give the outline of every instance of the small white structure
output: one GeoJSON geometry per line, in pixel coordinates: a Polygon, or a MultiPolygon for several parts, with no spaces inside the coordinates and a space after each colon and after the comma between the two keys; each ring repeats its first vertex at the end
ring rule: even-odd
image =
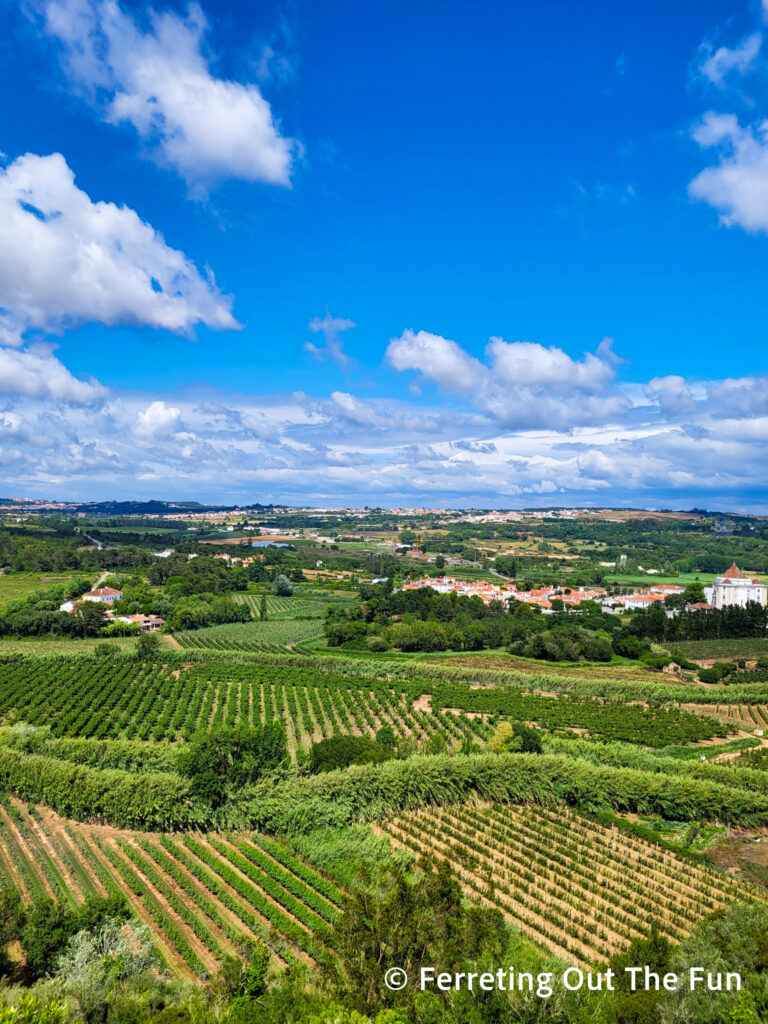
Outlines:
{"type": "Polygon", "coordinates": [[[97,603],[106,603],[110,604],[116,601],[121,600],[123,596],[123,592],[110,587],[105,587],[93,590],[83,594],[81,600],[97,603]]]}
{"type": "Polygon", "coordinates": [[[745,607],[749,602],[755,602],[765,607],[768,603],[768,585],[761,583],[759,579],[751,577],[747,574],[742,572],[734,563],[723,576],[717,577],[712,587],[705,588],[705,595],[709,604],[718,609],[735,606],[745,607]]]}

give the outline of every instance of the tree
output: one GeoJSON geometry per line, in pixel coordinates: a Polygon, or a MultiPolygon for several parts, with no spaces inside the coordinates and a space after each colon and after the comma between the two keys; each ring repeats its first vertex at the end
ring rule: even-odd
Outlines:
{"type": "Polygon", "coordinates": [[[375,738],[376,742],[383,746],[394,750],[397,744],[397,739],[393,727],[388,723],[381,726],[375,734],[375,738]]]}
{"type": "Polygon", "coordinates": [[[234,728],[220,727],[207,732],[201,731],[195,734],[188,746],[177,757],[177,768],[181,774],[191,779],[192,792],[215,808],[221,805],[226,799],[228,786],[241,786],[254,782],[266,772],[280,765],[285,759],[287,750],[285,732],[281,723],[270,722],[255,728],[240,726],[234,728]]]}
{"type": "Polygon", "coordinates": [[[77,1004],[85,1021],[106,1020],[113,991],[120,984],[149,974],[155,965],[154,938],[148,926],[115,918],[107,918],[93,931],[82,929],[71,938],[65,950],[59,955],[54,976],[65,994],[71,996],[77,1004]]]}
{"type": "Polygon", "coordinates": [[[294,592],[294,588],[293,584],[287,576],[282,573],[275,578],[273,585],[273,591],[276,596],[292,596],[294,592]]]}
{"type": "Polygon", "coordinates": [[[152,660],[158,655],[160,648],[160,639],[158,635],[154,633],[142,633],[138,639],[136,650],[136,655],[138,659],[147,661],[152,660]]]}
{"type": "Polygon", "coordinates": [[[89,601],[85,601],[77,606],[77,617],[82,625],[84,636],[98,636],[105,622],[105,616],[103,607],[100,602],[89,601]]]}
{"type": "Polygon", "coordinates": [[[260,621],[267,621],[268,617],[268,607],[266,593],[265,591],[261,596],[259,608],[259,617],[260,621]]]}
{"type": "Polygon", "coordinates": [[[502,963],[508,934],[500,911],[465,904],[460,886],[446,860],[436,864],[421,862],[416,877],[408,878],[400,866],[363,867],[358,882],[345,901],[344,910],[330,932],[327,952],[321,959],[320,968],[335,995],[346,1006],[371,1016],[387,1006],[408,1007],[405,1019],[431,1021],[462,1020],[509,1020],[501,1004],[481,1019],[477,1014],[473,995],[467,995],[467,1005],[461,1009],[456,1006],[457,993],[446,995],[451,1011],[443,1014],[437,1005],[427,1008],[432,997],[417,993],[417,985],[408,985],[399,993],[389,991],[384,982],[385,973],[391,966],[405,970],[409,977],[417,977],[420,964],[439,965],[440,971],[453,972],[481,963],[502,963]],[[414,997],[419,1003],[419,1013],[412,1012],[414,997]]]}
{"type": "Polygon", "coordinates": [[[529,753],[542,753],[542,740],[540,731],[524,724],[516,722],[513,727],[514,731],[514,748],[522,752],[529,753]]]}
{"type": "Polygon", "coordinates": [[[704,591],[703,584],[698,581],[693,581],[686,586],[685,595],[686,603],[689,604],[701,603],[706,601],[706,597],[704,591]]]}
{"type": "Polygon", "coordinates": [[[515,736],[515,731],[513,726],[507,721],[501,721],[498,725],[494,734],[488,742],[489,749],[496,753],[502,753],[508,750],[515,736]]]}

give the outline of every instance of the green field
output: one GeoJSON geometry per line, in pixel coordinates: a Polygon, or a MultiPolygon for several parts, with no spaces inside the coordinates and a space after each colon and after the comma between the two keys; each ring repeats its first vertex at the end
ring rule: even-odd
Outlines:
{"type": "Polygon", "coordinates": [[[319,617],[308,619],[274,619],[209,627],[193,631],[175,633],[175,639],[182,648],[191,649],[254,652],[280,652],[323,635],[323,620],[319,617]]]}
{"type": "Polygon", "coordinates": [[[33,573],[18,573],[0,574],[0,608],[4,607],[9,601],[25,598],[32,593],[50,586],[64,584],[74,577],[84,575],[78,571],[59,574],[33,573]]]}
{"type": "Polygon", "coordinates": [[[747,659],[768,657],[768,638],[737,638],[735,639],[717,639],[686,641],[671,644],[674,648],[692,659],[731,658],[743,658],[747,659]]]}
{"type": "Polygon", "coordinates": [[[685,586],[694,582],[700,582],[704,587],[712,584],[714,580],[714,574],[700,573],[682,573],[677,576],[670,576],[638,574],[634,575],[611,574],[604,576],[604,583],[618,584],[620,585],[649,587],[660,584],[667,584],[685,586]]]}
{"type": "MultiPolygon", "coordinates": [[[[356,597],[339,596],[325,591],[305,591],[301,590],[289,597],[281,597],[271,594],[267,594],[267,611],[269,620],[286,620],[310,618],[323,619],[328,606],[350,606],[355,603],[356,597]]],[[[257,593],[235,594],[235,600],[248,606],[254,617],[258,618],[260,612],[262,593],[257,593]]]]}

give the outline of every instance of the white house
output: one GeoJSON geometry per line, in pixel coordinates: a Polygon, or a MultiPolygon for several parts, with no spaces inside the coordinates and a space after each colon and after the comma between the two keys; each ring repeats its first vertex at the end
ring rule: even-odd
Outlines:
{"type": "Polygon", "coordinates": [[[110,604],[116,601],[121,600],[123,596],[123,592],[110,587],[103,587],[84,593],[81,600],[98,603],[106,603],[110,604]]]}
{"type": "Polygon", "coordinates": [[[734,606],[744,607],[750,602],[755,602],[765,607],[768,603],[768,586],[759,580],[744,573],[734,563],[723,576],[717,577],[712,587],[704,588],[705,595],[709,604],[718,609],[734,606]]]}

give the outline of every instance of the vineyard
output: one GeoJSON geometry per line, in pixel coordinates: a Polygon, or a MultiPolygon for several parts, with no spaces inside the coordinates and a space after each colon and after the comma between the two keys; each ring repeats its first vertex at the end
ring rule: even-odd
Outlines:
{"type": "Polygon", "coordinates": [[[224,957],[236,955],[238,944],[249,938],[266,942],[277,965],[312,961],[321,940],[315,933],[338,917],[343,893],[331,882],[275,840],[256,835],[187,834],[171,835],[129,832],[68,822],[43,807],[27,808],[18,801],[5,799],[0,809],[0,873],[3,885],[15,885],[29,905],[50,897],[74,907],[90,896],[123,894],[137,917],[153,929],[161,956],[172,973],[183,978],[202,978],[215,973],[224,957]]]}
{"type": "Polygon", "coordinates": [[[718,703],[707,705],[691,705],[691,709],[700,714],[708,714],[732,721],[735,725],[753,729],[768,729],[768,705],[764,704],[747,705],[743,704],[723,704],[718,703]]]}
{"type": "Polygon", "coordinates": [[[268,620],[208,627],[194,631],[176,633],[175,638],[182,649],[278,653],[300,644],[323,636],[322,622],[312,619],[268,619],[268,620]]]}
{"type": "Polygon", "coordinates": [[[658,921],[662,933],[679,942],[703,916],[738,898],[755,898],[755,892],[704,865],[693,863],[613,827],[605,826],[565,808],[545,809],[528,806],[467,805],[455,807],[433,808],[386,821],[382,827],[393,843],[433,862],[437,858],[447,859],[455,868],[467,895],[473,900],[498,907],[507,919],[535,942],[561,958],[583,966],[606,961],[613,953],[627,949],[633,939],[646,934],[651,919],[658,921]]]}
{"type": "Polygon", "coordinates": [[[24,721],[37,726],[49,726],[54,736],[155,741],[189,739],[199,728],[243,722],[251,725],[283,719],[292,753],[334,733],[373,734],[383,725],[391,725],[397,736],[425,740],[439,733],[452,748],[466,737],[486,741],[498,716],[537,724],[548,730],[577,730],[606,739],[657,746],[694,742],[728,734],[728,727],[716,719],[678,710],[580,697],[536,695],[508,688],[472,688],[469,684],[420,679],[405,681],[346,675],[258,660],[240,663],[209,662],[177,666],[121,660],[105,664],[96,659],[82,659],[63,668],[59,662],[30,660],[0,664],[0,722],[24,721]]]}
{"type": "MultiPolygon", "coordinates": [[[[268,620],[291,620],[309,618],[323,620],[328,607],[350,606],[355,603],[354,597],[336,595],[326,592],[317,594],[300,592],[288,597],[266,594],[268,620]]],[[[248,606],[255,619],[259,617],[261,605],[261,594],[235,594],[235,600],[248,606]]]]}
{"type": "Polygon", "coordinates": [[[484,741],[491,731],[482,718],[421,710],[407,690],[397,691],[381,681],[368,680],[354,688],[348,678],[265,665],[193,666],[185,670],[170,670],[159,665],[139,666],[129,662],[109,668],[107,680],[103,666],[95,662],[82,662],[64,673],[55,665],[0,666],[0,718],[5,721],[22,720],[32,725],[49,726],[54,736],[152,741],[188,739],[201,727],[242,723],[254,724],[283,720],[291,752],[338,733],[372,735],[386,723],[399,735],[425,740],[439,733],[450,744],[459,744],[466,735],[484,741]]]}

